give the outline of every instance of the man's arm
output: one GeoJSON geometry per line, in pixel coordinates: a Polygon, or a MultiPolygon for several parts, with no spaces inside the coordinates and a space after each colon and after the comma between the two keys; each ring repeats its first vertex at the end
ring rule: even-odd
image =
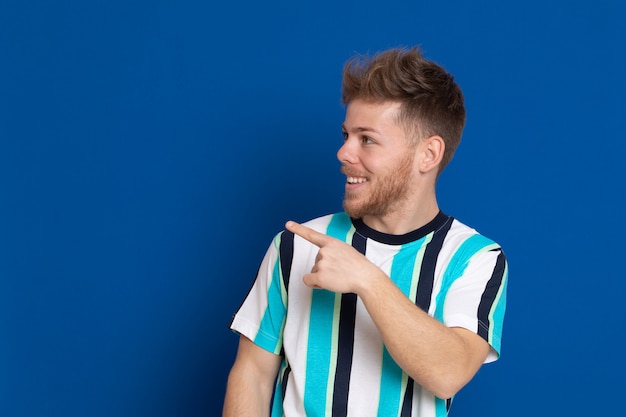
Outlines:
{"type": "Polygon", "coordinates": [[[360,297],[382,336],[385,345],[396,363],[419,384],[441,398],[450,398],[472,378],[486,358],[490,350],[489,344],[477,334],[462,328],[449,328],[423,311],[406,297],[384,272],[348,244],[293,222],[288,222],[286,228],[320,248],[315,264],[310,273],[303,277],[304,283],[313,288],[322,288],[334,292],[355,293],[360,297]]]}
{"type": "Polygon", "coordinates": [[[245,336],[241,336],[235,361],[229,375],[223,411],[223,417],[269,417],[270,402],[274,387],[275,380],[281,361],[280,357],[257,346],[245,336]]]}
{"type": "Polygon", "coordinates": [[[449,328],[423,311],[407,298],[381,270],[381,276],[367,280],[357,292],[381,334],[387,349],[398,365],[421,385],[440,398],[451,398],[473,377],[485,360],[490,350],[489,344],[480,336],[464,328],[449,328]]]}

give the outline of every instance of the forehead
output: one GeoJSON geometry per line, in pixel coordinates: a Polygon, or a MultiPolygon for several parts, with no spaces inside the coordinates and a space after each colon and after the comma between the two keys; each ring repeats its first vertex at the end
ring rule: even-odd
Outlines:
{"type": "Polygon", "coordinates": [[[372,102],[360,100],[354,100],[347,105],[344,127],[347,130],[374,130],[380,132],[404,130],[398,123],[398,119],[401,103],[391,101],[381,102],[372,102]]]}

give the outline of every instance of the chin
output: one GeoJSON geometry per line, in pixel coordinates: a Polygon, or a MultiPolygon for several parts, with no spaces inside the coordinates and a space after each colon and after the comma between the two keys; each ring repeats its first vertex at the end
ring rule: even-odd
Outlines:
{"type": "Polygon", "coordinates": [[[372,213],[370,209],[362,204],[348,203],[344,201],[343,208],[346,213],[352,218],[358,219],[362,218],[367,215],[372,213]]]}
{"type": "Polygon", "coordinates": [[[360,218],[362,217],[362,213],[360,211],[358,207],[354,207],[354,205],[347,203],[344,200],[343,207],[344,211],[352,218],[360,218]]]}

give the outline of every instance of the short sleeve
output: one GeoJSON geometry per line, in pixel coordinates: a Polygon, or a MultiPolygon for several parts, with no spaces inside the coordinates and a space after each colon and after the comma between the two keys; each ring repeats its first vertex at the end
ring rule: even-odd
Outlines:
{"type": "Polygon", "coordinates": [[[506,305],[506,294],[508,278],[508,265],[507,260],[502,250],[498,245],[479,235],[469,240],[455,255],[456,259],[444,277],[444,288],[440,295],[442,299],[438,302],[438,318],[449,327],[462,327],[474,332],[487,341],[492,349],[485,362],[495,361],[500,356],[503,324],[506,305]]]}
{"type": "Polygon", "coordinates": [[[263,259],[254,282],[243,302],[231,321],[230,328],[234,331],[248,338],[260,347],[275,354],[279,354],[281,350],[284,326],[286,318],[287,294],[281,265],[280,252],[283,232],[274,238],[263,259]]]}

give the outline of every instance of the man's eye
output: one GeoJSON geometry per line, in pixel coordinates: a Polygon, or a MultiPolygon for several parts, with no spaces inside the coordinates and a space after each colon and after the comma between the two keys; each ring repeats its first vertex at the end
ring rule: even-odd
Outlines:
{"type": "Polygon", "coordinates": [[[362,137],[362,142],[365,144],[374,144],[375,142],[372,138],[365,136],[362,137]]]}
{"type": "Polygon", "coordinates": [[[348,139],[348,133],[344,131],[343,130],[342,134],[344,142],[348,139]]]}

